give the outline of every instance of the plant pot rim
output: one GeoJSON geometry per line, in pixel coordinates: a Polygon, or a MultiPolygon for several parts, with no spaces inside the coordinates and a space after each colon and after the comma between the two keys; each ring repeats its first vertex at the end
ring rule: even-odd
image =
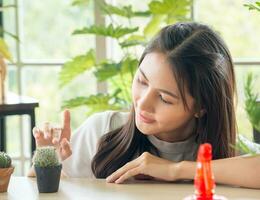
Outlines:
{"type": "Polygon", "coordinates": [[[0,177],[11,176],[11,175],[14,171],[14,168],[16,167],[12,166],[8,168],[0,168],[0,177]]]}
{"type": "Polygon", "coordinates": [[[15,168],[12,164],[10,167],[2,168],[0,166],[0,169],[4,169],[15,168]]]}
{"type": "Polygon", "coordinates": [[[47,168],[45,169],[49,168],[47,169],[53,168],[57,168],[62,167],[62,164],[58,164],[60,165],[53,166],[49,166],[45,167],[37,166],[34,165],[35,168],[45,168],[43,169],[47,168]]]}
{"type": "Polygon", "coordinates": [[[13,166],[9,166],[11,167],[4,168],[0,168],[0,170],[5,170],[12,169],[16,168],[13,166]]]}

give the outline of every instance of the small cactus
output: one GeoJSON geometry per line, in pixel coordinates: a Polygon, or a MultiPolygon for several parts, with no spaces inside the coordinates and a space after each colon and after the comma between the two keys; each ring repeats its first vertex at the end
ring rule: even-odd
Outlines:
{"type": "Polygon", "coordinates": [[[4,152],[0,152],[0,168],[7,168],[11,167],[12,161],[9,155],[4,152]]]}
{"type": "Polygon", "coordinates": [[[60,164],[58,156],[56,152],[56,151],[55,147],[49,146],[45,147],[39,147],[37,148],[33,157],[33,162],[34,166],[39,167],[50,167],[59,166],[60,164]]]}

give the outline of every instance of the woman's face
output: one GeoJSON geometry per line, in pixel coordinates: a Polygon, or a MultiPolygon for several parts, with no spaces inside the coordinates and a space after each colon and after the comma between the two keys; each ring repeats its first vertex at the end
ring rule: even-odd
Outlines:
{"type": "Polygon", "coordinates": [[[185,109],[170,65],[167,61],[165,55],[157,52],[146,54],[136,73],[133,81],[132,90],[132,95],[135,111],[135,119],[137,128],[144,134],[149,135],[154,135],[162,140],[171,142],[184,140],[191,135],[195,125],[194,114],[194,100],[186,91],[185,93],[187,102],[189,109],[185,109]]]}

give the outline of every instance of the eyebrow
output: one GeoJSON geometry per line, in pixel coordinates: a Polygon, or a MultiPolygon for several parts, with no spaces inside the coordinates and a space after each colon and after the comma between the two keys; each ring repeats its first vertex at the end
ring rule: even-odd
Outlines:
{"type": "MultiPolygon", "coordinates": [[[[176,94],[175,94],[166,90],[162,89],[156,88],[158,91],[162,92],[171,96],[174,98],[180,99],[179,98],[176,94]]],[[[140,67],[139,70],[146,80],[149,82],[149,81],[145,74],[140,67]]]]}

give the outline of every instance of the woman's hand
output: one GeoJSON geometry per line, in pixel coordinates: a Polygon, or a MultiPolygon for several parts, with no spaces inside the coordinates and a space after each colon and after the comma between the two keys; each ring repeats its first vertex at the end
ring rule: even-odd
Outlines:
{"type": "Polygon", "coordinates": [[[70,114],[69,110],[65,110],[63,113],[63,125],[61,129],[61,133],[59,139],[58,138],[54,136],[55,132],[54,128],[49,128],[49,123],[45,123],[43,130],[40,129],[36,127],[33,128],[33,134],[35,138],[36,144],[37,147],[42,146],[56,146],[57,148],[58,153],[62,161],[68,158],[72,153],[71,148],[69,143],[71,134],[70,121],[70,114]]]}
{"type": "Polygon", "coordinates": [[[132,177],[139,177],[144,175],[146,177],[150,177],[154,179],[160,180],[171,181],[177,180],[178,171],[179,167],[178,163],[175,163],[158,157],[151,154],[147,152],[144,152],[143,154],[134,160],[130,162],[129,162],[109,176],[106,179],[107,182],[121,183],[128,179],[132,177]]]}

